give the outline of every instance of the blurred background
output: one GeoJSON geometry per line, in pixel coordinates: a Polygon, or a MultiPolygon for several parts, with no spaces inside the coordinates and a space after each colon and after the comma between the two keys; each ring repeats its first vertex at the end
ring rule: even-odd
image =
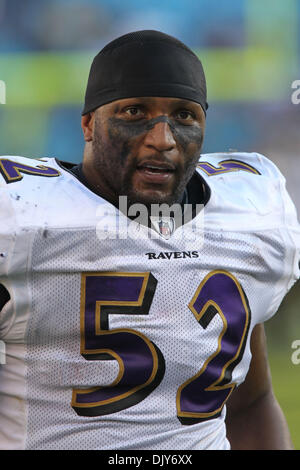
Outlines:
{"type": "MultiPolygon", "coordinates": [[[[300,0],[125,0],[0,0],[0,79],[6,84],[6,104],[0,104],[0,155],[20,155],[37,158],[49,156],[72,162],[81,162],[84,143],[81,132],[80,119],[88,73],[92,59],[107,42],[127,32],[142,29],[156,29],[175,36],[193,49],[201,58],[207,75],[209,111],[207,117],[207,131],[203,153],[233,150],[263,153],[276,163],[286,176],[288,189],[300,213],[299,159],[300,155],[300,106],[292,103],[292,82],[300,79],[300,0]]],[[[275,392],[288,419],[295,447],[300,450],[300,366],[292,363],[292,342],[300,339],[300,287],[298,282],[284,301],[277,315],[267,323],[266,327],[275,392]]]]}

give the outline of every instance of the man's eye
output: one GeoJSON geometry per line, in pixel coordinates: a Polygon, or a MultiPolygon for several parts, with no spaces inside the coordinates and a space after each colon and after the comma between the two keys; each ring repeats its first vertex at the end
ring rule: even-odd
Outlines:
{"type": "Polygon", "coordinates": [[[129,108],[128,107],[125,111],[125,115],[126,114],[133,117],[137,117],[142,115],[143,114],[140,108],[138,107],[133,106],[129,108]]]}
{"type": "Polygon", "coordinates": [[[177,117],[178,119],[188,121],[186,120],[191,120],[195,119],[194,113],[190,111],[186,110],[181,110],[177,112],[177,117]]]}

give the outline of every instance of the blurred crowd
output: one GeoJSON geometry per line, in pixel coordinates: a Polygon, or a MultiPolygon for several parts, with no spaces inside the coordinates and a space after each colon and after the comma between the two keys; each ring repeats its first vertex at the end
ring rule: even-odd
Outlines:
{"type": "Polygon", "coordinates": [[[24,51],[29,50],[39,51],[60,50],[72,50],[97,48],[110,39],[132,30],[140,29],[141,23],[144,29],[156,28],[177,36],[192,47],[217,47],[221,46],[232,47],[242,47],[244,43],[244,28],[243,28],[245,0],[222,0],[218,2],[217,16],[215,2],[208,0],[197,1],[193,0],[170,0],[156,0],[147,1],[135,0],[124,1],[116,0],[12,0],[0,0],[0,52],[24,51]],[[199,19],[201,24],[199,28],[199,19]]]}

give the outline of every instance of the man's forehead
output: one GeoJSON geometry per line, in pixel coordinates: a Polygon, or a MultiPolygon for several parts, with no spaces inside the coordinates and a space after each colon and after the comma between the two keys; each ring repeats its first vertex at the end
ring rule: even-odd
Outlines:
{"type": "Polygon", "coordinates": [[[140,104],[151,107],[159,107],[163,109],[171,109],[179,107],[184,107],[193,108],[196,110],[202,111],[202,108],[200,104],[194,101],[189,100],[181,98],[173,97],[160,97],[154,96],[152,97],[139,96],[135,97],[127,98],[115,100],[109,103],[103,105],[100,107],[104,110],[106,109],[111,111],[117,112],[124,107],[132,105],[136,105],[140,104]]]}
{"type": "Polygon", "coordinates": [[[192,104],[192,103],[198,106],[200,106],[201,105],[193,101],[177,97],[173,97],[147,96],[137,96],[135,97],[125,98],[117,100],[115,100],[111,103],[118,103],[122,104],[126,102],[127,101],[131,102],[132,101],[138,100],[142,101],[146,103],[153,104],[175,103],[184,104],[192,104]]]}

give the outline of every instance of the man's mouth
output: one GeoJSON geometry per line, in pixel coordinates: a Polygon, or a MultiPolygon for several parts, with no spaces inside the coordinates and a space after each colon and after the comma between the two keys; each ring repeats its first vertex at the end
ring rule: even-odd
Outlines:
{"type": "Polygon", "coordinates": [[[154,184],[165,183],[174,175],[175,171],[175,167],[171,164],[167,163],[155,162],[144,162],[137,166],[137,170],[142,178],[146,181],[150,182],[154,184]]]}

